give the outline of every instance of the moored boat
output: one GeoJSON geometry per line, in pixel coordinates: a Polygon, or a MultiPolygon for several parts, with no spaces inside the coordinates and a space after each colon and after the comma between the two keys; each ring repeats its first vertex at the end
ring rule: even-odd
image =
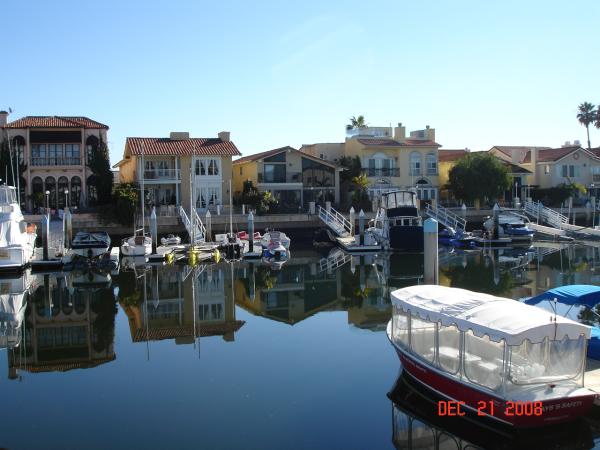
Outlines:
{"type": "Polygon", "coordinates": [[[136,235],[122,240],[121,248],[121,254],[124,256],[130,256],[132,257],[149,255],[152,251],[152,239],[148,236],[140,235],[136,235]]]}
{"type": "Polygon", "coordinates": [[[261,244],[264,249],[268,249],[271,247],[275,247],[281,244],[285,249],[289,249],[291,242],[290,238],[283,232],[271,230],[267,230],[263,235],[261,240],[261,244]]]}
{"type": "Polygon", "coordinates": [[[27,265],[31,260],[34,254],[36,234],[34,226],[28,226],[24,218],[17,200],[16,191],[14,187],[4,185],[0,187],[0,270],[16,270],[21,269],[27,265]]]}
{"type": "Polygon", "coordinates": [[[77,233],[72,242],[71,248],[74,255],[85,258],[92,259],[102,256],[109,251],[111,243],[110,236],[105,231],[93,232],[81,232],[83,231],[77,233]]]}
{"type": "Polygon", "coordinates": [[[513,300],[465,290],[440,286],[422,285],[397,290],[392,293],[393,315],[387,327],[388,337],[399,355],[404,370],[417,381],[452,402],[461,402],[462,407],[477,414],[481,414],[503,424],[520,428],[535,427],[570,421],[587,413],[597,394],[583,386],[587,342],[590,337],[590,327],[562,317],[551,316],[546,311],[513,300]]]}
{"type": "MultiPolygon", "coordinates": [[[[534,235],[534,231],[528,227],[523,218],[513,214],[506,213],[498,214],[498,238],[510,238],[513,244],[531,244],[534,235]]],[[[492,217],[489,217],[483,224],[485,229],[489,232],[493,231],[494,226],[492,217]]]]}
{"type": "Polygon", "coordinates": [[[174,245],[180,245],[181,243],[181,239],[178,235],[170,234],[166,236],[161,238],[161,244],[164,246],[169,245],[173,246],[174,245]]]}

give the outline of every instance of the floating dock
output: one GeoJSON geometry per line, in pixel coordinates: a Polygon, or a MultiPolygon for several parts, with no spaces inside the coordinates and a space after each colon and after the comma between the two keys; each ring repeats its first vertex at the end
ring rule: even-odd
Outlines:
{"type": "Polygon", "coordinates": [[[374,244],[366,244],[360,245],[357,241],[357,237],[347,236],[345,237],[337,237],[336,240],[339,246],[346,251],[350,253],[369,253],[378,252],[382,250],[382,246],[376,243],[374,244]]]}

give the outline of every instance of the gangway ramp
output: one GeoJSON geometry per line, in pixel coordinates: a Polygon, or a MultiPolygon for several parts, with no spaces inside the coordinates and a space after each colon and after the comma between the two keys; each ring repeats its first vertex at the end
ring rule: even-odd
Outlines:
{"type": "Polygon", "coordinates": [[[337,211],[333,208],[327,209],[317,205],[317,210],[319,218],[339,237],[348,237],[352,235],[353,224],[342,214],[337,211]]]}
{"type": "Polygon", "coordinates": [[[433,207],[429,204],[426,205],[425,213],[427,216],[434,219],[447,228],[451,228],[458,232],[464,232],[466,228],[466,219],[450,210],[439,205],[433,207]]]}

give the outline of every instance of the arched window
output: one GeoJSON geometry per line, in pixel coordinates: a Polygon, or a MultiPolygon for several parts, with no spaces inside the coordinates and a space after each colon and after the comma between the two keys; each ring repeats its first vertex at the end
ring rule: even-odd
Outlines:
{"type": "Polygon", "coordinates": [[[418,152],[412,152],[410,156],[410,175],[413,176],[417,176],[421,175],[421,154],[418,152]]]}
{"type": "Polygon", "coordinates": [[[44,189],[43,182],[42,178],[38,177],[34,177],[32,180],[32,193],[31,191],[32,197],[33,207],[36,208],[44,206],[45,199],[44,198],[44,189]]]}
{"type": "Polygon", "coordinates": [[[67,178],[63,176],[58,179],[58,202],[59,208],[64,208],[66,203],[66,198],[69,192],[69,185],[68,178],[67,178]],[[65,192],[66,190],[67,194],[66,196],[65,192]]]}
{"type": "Polygon", "coordinates": [[[437,158],[435,154],[433,153],[428,153],[426,157],[426,165],[427,175],[437,175],[437,158]]]}
{"type": "Polygon", "coordinates": [[[71,206],[79,206],[81,193],[81,179],[77,176],[71,177],[71,192],[69,197],[69,202],[71,206]]]}
{"type": "Polygon", "coordinates": [[[44,198],[44,206],[46,205],[46,201],[48,201],[49,207],[56,209],[57,205],[56,201],[57,199],[56,182],[55,178],[50,176],[45,179],[45,191],[44,196],[49,198],[44,198]],[[47,191],[50,194],[46,194],[47,191]]]}
{"type": "Polygon", "coordinates": [[[19,164],[23,164],[24,162],[25,140],[22,136],[15,136],[12,144],[13,150],[15,155],[18,155],[18,158],[19,164]]]}
{"type": "Polygon", "coordinates": [[[92,135],[93,136],[89,136],[86,140],[86,164],[89,165],[91,164],[93,154],[97,151],[99,145],[99,141],[97,137],[92,135]]]}
{"type": "Polygon", "coordinates": [[[88,177],[86,182],[87,186],[87,200],[88,206],[96,206],[98,198],[97,187],[97,178],[94,174],[88,177]]]}

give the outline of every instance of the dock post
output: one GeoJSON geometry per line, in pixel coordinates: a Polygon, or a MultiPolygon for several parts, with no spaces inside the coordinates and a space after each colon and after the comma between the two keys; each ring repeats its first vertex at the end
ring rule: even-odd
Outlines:
{"type": "Polygon", "coordinates": [[[329,212],[331,209],[331,201],[326,201],[326,210],[329,212]]]}
{"type": "Polygon", "coordinates": [[[209,210],[207,209],[205,217],[206,223],[206,231],[205,242],[212,242],[212,232],[211,228],[212,228],[211,218],[211,214],[209,210]]]}
{"type": "Polygon", "coordinates": [[[430,218],[425,220],[423,228],[424,234],[424,280],[425,284],[438,284],[439,269],[438,250],[438,223],[434,218],[430,218]]]}
{"type": "Polygon", "coordinates": [[[248,232],[249,246],[248,250],[250,253],[254,252],[254,236],[253,238],[254,232],[254,217],[252,211],[248,214],[248,232]]]}
{"type": "Polygon", "coordinates": [[[352,207],[351,206],[349,213],[350,231],[351,236],[355,237],[353,236],[355,236],[354,230],[355,232],[355,209],[352,207]]]}
{"type": "Polygon", "coordinates": [[[585,206],[586,206],[586,224],[588,224],[590,223],[591,215],[591,210],[592,206],[590,202],[588,201],[585,206]]]}
{"type": "Polygon", "coordinates": [[[157,252],[157,221],[156,210],[153,206],[150,218],[151,240],[152,238],[152,254],[156,254],[157,252]]]}
{"type": "Polygon", "coordinates": [[[359,245],[364,246],[364,236],[365,218],[365,214],[363,210],[361,208],[359,215],[359,230],[360,238],[359,245]]]}
{"type": "Polygon", "coordinates": [[[463,219],[466,219],[466,216],[467,208],[465,203],[463,203],[461,207],[461,215],[463,219]]]}
{"type": "Polygon", "coordinates": [[[44,214],[41,219],[42,238],[43,254],[43,260],[48,262],[49,258],[49,220],[48,215],[44,214]]]}
{"type": "Polygon", "coordinates": [[[242,204],[242,215],[245,215],[246,213],[246,205],[244,204],[242,204]]]}
{"type": "Polygon", "coordinates": [[[499,235],[499,215],[500,209],[497,203],[496,203],[493,208],[493,238],[494,240],[498,239],[499,235]]]}
{"type": "Polygon", "coordinates": [[[64,240],[65,245],[63,246],[70,249],[70,248],[72,240],[72,215],[69,208],[66,208],[66,210],[64,216],[65,224],[66,228],[66,232],[64,240]]]}
{"type": "Polygon", "coordinates": [[[221,206],[219,203],[217,206],[217,215],[220,216],[221,212],[221,206]]]}

